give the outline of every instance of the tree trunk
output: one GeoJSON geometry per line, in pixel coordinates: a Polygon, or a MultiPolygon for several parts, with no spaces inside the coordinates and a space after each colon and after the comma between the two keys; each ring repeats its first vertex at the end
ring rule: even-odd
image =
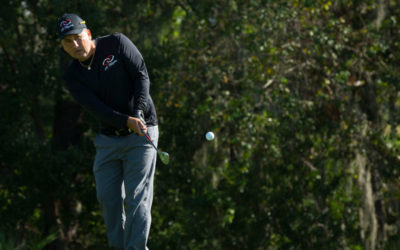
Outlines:
{"type": "MultiPolygon", "coordinates": [[[[46,250],[67,250],[75,238],[77,233],[78,223],[77,215],[80,213],[79,204],[81,203],[73,198],[66,196],[68,197],[53,197],[53,200],[47,202],[52,204],[51,209],[46,209],[47,216],[46,227],[57,227],[59,234],[58,239],[48,246],[47,245],[46,250]],[[67,220],[64,219],[68,213],[67,220]]],[[[70,145],[74,145],[79,143],[82,136],[82,131],[78,128],[82,121],[81,117],[83,112],[81,108],[77,103],[67,100],[63,100],[60,95],[56,95],[56,100],[53,131],[53,148],[54,152],[67,149],[70,145]]],[[[71,178],[71,182],[76,181],[71,178]]]]}
{"type": "Polygon", "coordinates": [[[378,224],[376,216],[375,209],[374,197],[371,178],[371,170],[367,163],[367,158],[359,152],[357,152],[356,157],[357,162],[358,166],[358,183],[362,192],[362,207],[359,208],[360,226],[361,239],[363,240],[364,244],[364,248],[367,250],[375,250],[378,231],[378,224]]]}

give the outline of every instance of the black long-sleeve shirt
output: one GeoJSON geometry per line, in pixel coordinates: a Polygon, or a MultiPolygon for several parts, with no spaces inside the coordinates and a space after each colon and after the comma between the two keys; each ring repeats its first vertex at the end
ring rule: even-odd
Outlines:
{"type": "Polygon", "coordinates": [[[125,36],[125,35],[117,33],[95,39],[96,49],[91,67],[91,70],[81,66],[78,60],[73,61],[64,74],[64,79],[73,98],[87,110],[99,119],[102,128],[111,129],[118,129],[127,128],[126,123],[129,116],[136,116],[139,110],[143,111],[145,121],[148,126],[157,125],[157,117],[154,105],[151,97],[149,93],[150,82],[146,66],[142,56],[134,44],[125,36]]]}

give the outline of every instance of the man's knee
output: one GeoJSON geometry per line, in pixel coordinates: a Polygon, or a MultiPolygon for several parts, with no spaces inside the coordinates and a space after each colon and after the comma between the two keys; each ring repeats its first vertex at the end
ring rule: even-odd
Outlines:
{"type": "Polygon", "coordinates": [[[97,193],[97,199],[100,203],[104,204],[105,203],[114,203],[121,202],[122,200],[122,194],[120,189],[118,190],[113,190],[101,187],[100,187],[96,189],[97,193]]]}

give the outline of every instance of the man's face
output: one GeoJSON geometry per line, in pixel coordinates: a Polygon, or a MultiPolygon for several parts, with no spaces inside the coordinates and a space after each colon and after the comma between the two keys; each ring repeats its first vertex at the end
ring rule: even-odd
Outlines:
{"type": "Polygon", "coordinates": [[[79,34],[75,34],[69,35],[65,37],[61,40],[61,43],[65,51],[72,57],[81,61],[84,61],[88,59],[91,55],[90,53],[92,48],[92,43],[90,30],[86,29],[85,29],[79,34]]]}

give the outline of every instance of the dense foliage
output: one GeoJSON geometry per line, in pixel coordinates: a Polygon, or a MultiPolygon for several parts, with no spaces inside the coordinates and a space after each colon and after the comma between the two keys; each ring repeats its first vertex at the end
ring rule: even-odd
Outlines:
{"type": "Polygon", "coordinates": [[[400,245],[400,172],[400,73],[400,3],[392,0],[328,0],[247,1],[241,0],[201,1],[181,0],[145,1],[108,1],[6,0],[0,10],[0,109],[1,146],[0,151],[0,249],[107,249],[104,226],[96,199],[92,169],[94,149],[91,141],[97,130],[97,121],[72,100],[60,77],[71,60],[62,50],[57,39],[56,19],[66,12],[76,13],[85,18],[95,37],[121,31],[132,39],[144,56],[151,78],[151,93],[156,105],[160,124],[160,147],[171,155],[170,166],[157,165],[153,219],[149,247],[155,249],[398,249],[400,245]],[[217,139],[208,143],[204,138],[205,131],[214,131],[217,139]]]}

